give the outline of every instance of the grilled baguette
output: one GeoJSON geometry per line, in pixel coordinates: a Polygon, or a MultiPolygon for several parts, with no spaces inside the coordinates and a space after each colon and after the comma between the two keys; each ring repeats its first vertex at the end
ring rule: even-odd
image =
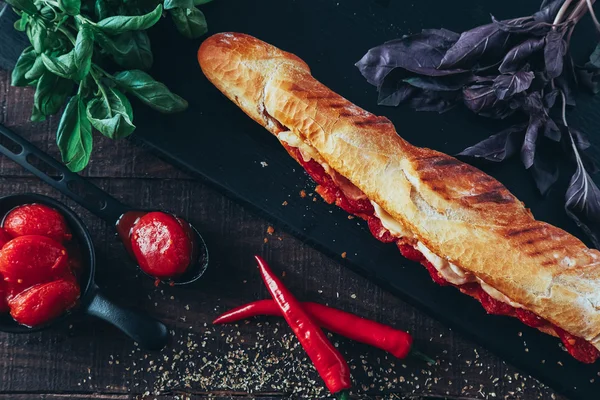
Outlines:
{"type": "Polygon", "coordinates": [[[585,339],[600,350],[600,252],[589,248],[574,236],[549,224],[535,220],[530,211],[499,182],[481,171],[450,156],[430,149],[415,147],[401,138],[389,120],[369,113],[335,93],[312,77],[309,67],[298,57],[245,34],[221,33],[206,39],[198,51],[198,59],[206,77],[253,119],[274,134],[289,130],[314,149],[329,166],[349,180],[436,254],[471,273],[515,302],[573,335],[585,339]]]}

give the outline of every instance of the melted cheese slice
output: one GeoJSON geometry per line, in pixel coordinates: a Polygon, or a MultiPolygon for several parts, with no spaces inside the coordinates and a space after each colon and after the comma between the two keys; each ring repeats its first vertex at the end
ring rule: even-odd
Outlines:
{"type": "Polygon", "coordinates": [[[397,237],[405,237],[409,238],[413,236],[404,226],[397,221],[389,214],[384,210],[375,202],[371,201],[372,206],[373,205],[375,214],[379,219],[384,228],[385,228],[393,235],[397,237]]]}

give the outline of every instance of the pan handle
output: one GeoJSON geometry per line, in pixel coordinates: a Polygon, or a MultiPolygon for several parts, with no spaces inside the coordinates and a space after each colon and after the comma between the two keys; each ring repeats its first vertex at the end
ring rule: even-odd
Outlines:
{"type": "Polygon", "coordinates": [[[91,299],[84,307],[84,312],[88,314],[103,320],[115,326],[139,344],[140,346],[149,350],[160,350],[167,344],[169,336],[167,327],[161,322],[143,313],[122,307],[114,303],[108,299],[100,292],[98,287],[95,285],[91,290],[91,299]]]}
{"type": "Polygon", "coordinates": [[[35,175],[43,181],[70,198],[99,217],[110,223],[116,223],[120,216],[131,209],[90,182],[70,170],[64,165],[36,147],[28,141],[0,124],[0,153],[6,156],[35,175]]]}

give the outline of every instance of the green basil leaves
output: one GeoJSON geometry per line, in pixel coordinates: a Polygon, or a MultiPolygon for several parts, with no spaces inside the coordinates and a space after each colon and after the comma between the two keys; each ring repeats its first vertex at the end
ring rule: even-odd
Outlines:
{"type": "Polygon", "coordinates": [[[204,14],[200,10],[195,7],[190,8],[175,8],[170,11],[172,19],[178,31],[184,36],[191,39],[197,38],[205,34],[208,30],[206,20],[204,14]]]}
{"type": "Polygon", "coordinates": [[[58,4],[61,9],[67,14],[73,16],[80,14],[81,4],[81,0],[58,0],[58,4]]]}
{"type": "Polygon", "coordinates": [[[73,87],[73,82],[67,79],[62,78],[49,72],[45,72],[38,80],[34,97],[34,104],[37,109],[42,115],[46,116],[54,114],[59,111],[62,106],[71,92],[73,87]]]}
{"type": "Polygon", "coordinates": [[[165,0],[164,3],[164,10],[168,10],[176,8],[190,9],[194,7],[194,0],[165,0]]]}
{"type": "Polygon", "coordinates": [[[38,10],[37,9],[37,8],[32,0],[6,0],[6,2],[10,5],[15,8],[23,11],[31,15],[36,14],[38,10]]]}
{"type": "Polygon", "coordinates": [[[149,70],[154,60],[149,36],[146,31],[160,21],[164,10],[168,11],[178,31],[187,38],[196,38],[207,32],[206,18],[197,7],[212,0],[4,0],[12,6],[20,17],[13,25],[16,30],[25,32],[31,44],[21,54],[12,73],[11,79],[14,86],[34,86],[35,90],[31,121],[44,121],[47,116],[57,113],[67,103],[59,122],[57,141],[64,162],[72,171],[80,171],[88,164],[93,145],[92,128],[109,138],[118,139],[131,135],[135,129],[132,106],[126,95],[138,98],[141,102],[162,113],[173,113],[185,110],[189,104],[143,70],[149,70]],[[124,71],[114,74],[110,69],[116,66],[124,71]]]}
{"type": "Polygon", "coordinates": [[[71,98],[67,105],[60,121],[57,133],[57,143],[63,159],[68,168],[75,172],[80,171],[88,164],[92,149],[93,142],[92,135],[91,124],[86,115],[86,111],[84,103],[78,94],[71,98]]]}
{"type": "Polygon", "coordinates": [[[155,80],[145,72],[138,70],[131,70],[118,73],[114,77],[115,82],[126,91],[134,95],[145,104],[158,111],[164,113],[173,113],[182,111],[186,109],[188,105],[187,101],[173,93],[163,84],[155,80]]]}
{"type": "Polygon", "coordinates": [[[130,69],[140,69],[145,70],[150,68],[153,63],[153,56],[151,50],[150,39],[145,31],[137,31],[125,32],[112,38],[100,31],[96,33],[96,39],[101,48],[106,52],[111,55],[115,62],[122,67],[130,69]]]}
{"type": "Polygon", "coordinates": [[[92,126],[106,136],[112,139],[117,139],[129,136],[135,129],[133,122],[133,113],[131,105],[129,101],[121,91],[116,88],[106,87],[102,87],[98,96],[89,102],[86,110],[87,116],[92,126]]]}
{"type": "Polygon", "coordinates": [[[94,37],[92,28],[90,24],[84,23],[81,26],[77,36],[73,51],[73,59],[74,65],[77,70],[76,76],[78,80],[82,80],[89,73],[91,66],[94,44],[94,37]]]}
{"type": "Polygon", "coordinates": [[[71,79],[75,80],[78,76],[72,51],[69,52],[58,57],[51,56],[44,53],[41,54],[42,61],[47,70],[59,76],[67,79],[71,79]]]}
{"type": "Polygon", "coordinates": [[[31,82],[29,78],[28,80],[26,77],[27,72],[32,68],[36,60],[37,56],[32,46],[29,46],[22,52],[17,61],[14,69],[12,72],[11,81],[13,86],[26,86],[31,82]]]}
{"type": "Polygon", "coordinates": [[[162,6],[160,3],[154,10],[146,14],[138,16],[114,16],[106,18],[98,22],[96,26],[105,33],[114,35],[128,31],[143,30],[150,28],[157,23],[162,15],[162,6]]]}

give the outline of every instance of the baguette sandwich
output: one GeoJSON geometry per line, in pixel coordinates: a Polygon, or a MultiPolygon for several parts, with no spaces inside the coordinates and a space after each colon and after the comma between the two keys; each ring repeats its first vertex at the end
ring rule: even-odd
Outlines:
{"type": "Polygon", "coordinates": [[[516,317],[527,325],[559,338],[572,356],[585,363],[593,363],[600,354],[600,252],[590,248],[569,233],[534,218],[528,209],[499,182],[481,171],[450,156],[430,149],[415,147],[400,137],[389,120],[369,113],[332,91],[313,77],[308,66],[298,57],[245,34],[221,33],[206,39],[197,53],[200,66],[208,79],[247,114],[277,137],[289,154],[301,164],[318,185],[316,190],[324,199],[367,221],[370,230],[378,240],[396,244],[404,256],[425,265],[435,283],[452,286],[478,300],[488,313],[516,317]]]}

